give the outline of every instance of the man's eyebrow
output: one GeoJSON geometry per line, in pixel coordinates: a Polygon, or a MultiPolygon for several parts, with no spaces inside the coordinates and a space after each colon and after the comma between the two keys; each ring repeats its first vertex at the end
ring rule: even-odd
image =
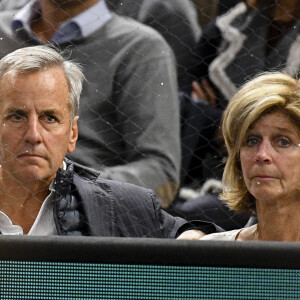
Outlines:
{"type": "Polygon", "coordinates": [[[17,107],[11,107],[7,108],[4,112],[6,114],[14,113],[18,113],[18,114],[22,115],[26,114],[26,109],[24,109],[17,107]]]}
{"type": "Polygon", "coordinates": [[[42,110],[41,113],[42,114],[59,115],[63,114],[58,110],[56,109],[44,109],[46,110],[42,110]]]}

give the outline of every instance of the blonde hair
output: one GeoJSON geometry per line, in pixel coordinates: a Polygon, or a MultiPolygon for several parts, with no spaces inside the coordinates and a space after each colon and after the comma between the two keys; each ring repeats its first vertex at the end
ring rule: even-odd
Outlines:
{"type": "Polygon", "coordinates": [[[255,199],[249,192],[246,187],[242,174],[240,160],[240,152],[241,146],[245,138],[248,128],[261,117],[266,114],[275,111],[280,111],[287,115],[300,129],[300,81],[280,72],[269,72],[260,75],[243,85],[239,91],[234,96],[227,107],[224,113],[222,125],[222,131],[228,155],[223,176],[223,183],[224,187],[223,191],[220,195],[221,199],[225,200],[231,209],[246,211],[253,211],[255,207],[255,199]]]}

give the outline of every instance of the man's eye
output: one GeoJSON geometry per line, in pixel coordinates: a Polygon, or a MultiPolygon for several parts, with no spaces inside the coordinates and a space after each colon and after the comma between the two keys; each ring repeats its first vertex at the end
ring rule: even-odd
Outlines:
{"type": "Polygon", "coordinates": [[[15,114],[11,114],[9,117],[11,120],[16,121],[20,121],[24,119],[24,116],[20,115],[21,114],[13,113],[15,114]]]}
{"type": "Polygon", "coordinates": [[[57,122],[57,118],[55,116],[51,115],[44,115],[45,120],[48,122],[52,123],[57,122]]]}

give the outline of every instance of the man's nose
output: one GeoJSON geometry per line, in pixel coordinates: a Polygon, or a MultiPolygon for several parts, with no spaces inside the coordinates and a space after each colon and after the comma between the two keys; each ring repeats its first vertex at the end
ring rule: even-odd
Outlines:
{"type": "Polygon", "coordinates": [[[27,143],[34,144],[41,142],[42,138],[41,131],[42,130],[41,125],[39,122],[39,121],[38,117],[31,117],[33,118],[29,118],[28,121],[25,136],[25,140],[27,143]]]}
{"type": "Polygon", "coordinates": [[[260,162],[261,163],[267,163],[271,162],[271,154],[272,148],[271,144],[267,141],[262,141],[259,145],[258,149],[257,150],[256,157],[256,161],[260,162]]]}

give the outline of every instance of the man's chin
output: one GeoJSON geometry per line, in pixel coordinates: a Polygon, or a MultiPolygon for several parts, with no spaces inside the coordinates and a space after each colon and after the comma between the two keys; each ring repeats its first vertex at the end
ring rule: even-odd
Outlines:
{"type": "Polygon", "coordinates": [[[54,178],[56,174],[52,175],[50,173],[52,172],[45,172],[45,170],[43,167],[36,165],[25,165],[17,169],[17,171],[14,175],[15,178],[22,183],[27,184],[31,182],[33,183],[40,182],[48,182],[50,178],[54,178]]]}

